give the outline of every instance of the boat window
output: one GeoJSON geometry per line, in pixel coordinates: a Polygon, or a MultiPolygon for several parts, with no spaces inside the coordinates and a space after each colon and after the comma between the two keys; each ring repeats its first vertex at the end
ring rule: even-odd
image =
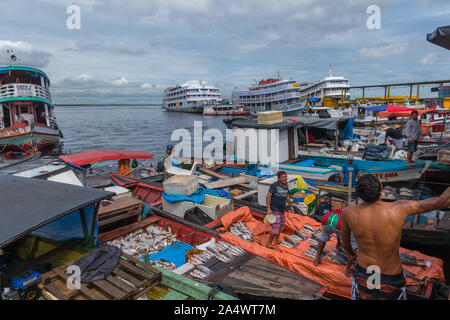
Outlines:
{"type": "Polygon", "coordinates": [[[44,105],[40,105],[36,106],[36,119],[37,123],[46,124],[46,120],[45,111],[44,105]]]}
{"type": "Polygon", "coordinates": [[[29,107],[27,106],[22,106],[20,107],[20,111],[21,115],[23,113],[30,113],[29,111],[29,107]]]}

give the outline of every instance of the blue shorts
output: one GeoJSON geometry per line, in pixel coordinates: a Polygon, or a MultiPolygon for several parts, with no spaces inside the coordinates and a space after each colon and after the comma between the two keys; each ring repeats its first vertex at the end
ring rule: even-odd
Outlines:
{"type": "Polygon", "coordinates": [[[414,153],[413,152],[417,151],[417,140],[416,140],[412,142],[408,142],[408,147],[407,145],[408,152],[414,153]]]}
{"type": "MultiPolygon", "coordinates": [[[[320,240],[323,242],[326,242],[330,240],[330,238],[331,234],[335,233],[340,240],[341,238],[341,231],[333,227],[326,225],[322,225],[322,232],[320,240]]],[[[357,249],[357,245],[356,240],[352,232],[351,234],[351,240],[350,238],[351,245],[353,249],[357,249]]]]}

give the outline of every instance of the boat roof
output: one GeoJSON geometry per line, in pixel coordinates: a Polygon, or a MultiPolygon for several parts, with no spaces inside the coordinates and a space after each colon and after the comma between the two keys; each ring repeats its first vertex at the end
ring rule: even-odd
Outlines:
{"type": "Polygon", "coordinates": [[[66,162],[77,166],[81,166],[92,163],[103,161],[113,160],[130,159],[149,159],[153,158],[153,154],[143,151],[119,150],[94,150],[90,151],[73,154],[61,156],[59,158],[66,162]]]}
{"type": "Polygon", "coordinates": [[[427,34],[427,41],[447,49],[450,50],[450,25],[447,26],[439,27],[436,30],[429,34],[427,34]]]}
{"type": "Polygon", "coordinates": [[[46,73],[41,70],[34,68],[30,67],[18,66],[8,66],[4,67],[0,67],[0,73],[5,73],[11,70],[19,70],[24,71],[35,72],[40,73],[50,84],[50,81],[46,73]]]}
{"type": "Polygon", "coordinates": [[[249,119],[238,117],[223,119],[223,121],[229,129],[238,128],[243,128],[266,129],[280,129],[278,130],[285,129],[291,127],[298,127],[298,122],[284,121],[280,123],[270,124],[258,124],[257,119],[249,119]]]}
{"type": "Polygon", "coordinates": [[[114,193],[101,190],[82,187],[59,183],[38,179],[18,177],[9,175],[0,175],[0,184],[2,188],[0,195],[0,240],[0,247],[7,245],[21,238],[45,225],[77,210],[114,195],[114,193]]]}

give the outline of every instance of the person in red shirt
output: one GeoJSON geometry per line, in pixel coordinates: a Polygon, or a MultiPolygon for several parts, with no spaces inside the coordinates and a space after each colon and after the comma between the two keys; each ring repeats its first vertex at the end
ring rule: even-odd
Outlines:
{"type": "MultiPolygon", "coordinates": [[[[337,238],[337,242],[336,249],[342,252],[341,237],[341,219],[342,209],[338,209],[331,211],[323,216],[321,221],[322,225],[322,230],[321,239],[319,240],[316,258],[315,257],[314,264],[317,267],[320,263],[320,258],[323,252],[325,245],[329,241],[332,234],[336,234],[337,238]]],[[[349,257],[347,261],[345,272],[346,276],[350,278],[351,272],[350,268],[354,260],[355,259],[349,257]]],[[[356,241],[352,233],[351,241],[351,245],[355,250],[357,247],[356,241]]]]}

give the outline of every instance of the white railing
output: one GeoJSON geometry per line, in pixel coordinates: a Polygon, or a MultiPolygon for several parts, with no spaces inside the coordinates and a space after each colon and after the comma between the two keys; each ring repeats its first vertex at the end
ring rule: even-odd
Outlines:
{"type": "Polygon", "coordinates": [[[46,88],[39,85],[29,84],[17,83],[12,84],[8,84],[0,86],[0,99],[6,98],[17,97],[34,97],[43,99],[51,102],[51,96],[50,91],[46,88]]]}

